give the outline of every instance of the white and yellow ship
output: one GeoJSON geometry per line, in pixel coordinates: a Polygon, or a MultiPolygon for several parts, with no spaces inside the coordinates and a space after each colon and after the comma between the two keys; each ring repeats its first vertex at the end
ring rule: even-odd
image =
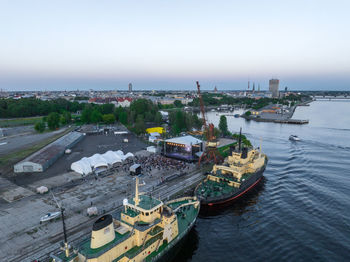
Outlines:
{"type": "Polygon", "coordinates": [[[261,146],[260,150],[245,147],[241,150],[240,148],[236,151],[231,152],[231,155],[227,157],[222,165],[214,165],[213,169],[201,183],[195,188],[195,194],[201,202],[202,206],[211,206],[225,204],[230,202],[240,197],[256,186],[262,179],[264,170],[265,170],[268,160],[267,156],[261,152],[261,146]]]}
{"type": "Polygon", "coordinates": [[[91,237],[85,241],[83,241],[73,249],[66,244],[62,252],[56,255],[51,255],[53,262],[97,262],[156,261],[161,258],[165,258],[178,242],[185,237],[193,226],[199,213],[200,203],[195,197],[185,197],[173,200],[166,203],[146,195],[139,194],[138,187],[138,178],[136,178],[136,184],[135,197],[132,199],[124,199],[123,204],[123,209],[120,214],[120,220],[115,219],[109,214],[100,217],[93,225],[91,237]]]}

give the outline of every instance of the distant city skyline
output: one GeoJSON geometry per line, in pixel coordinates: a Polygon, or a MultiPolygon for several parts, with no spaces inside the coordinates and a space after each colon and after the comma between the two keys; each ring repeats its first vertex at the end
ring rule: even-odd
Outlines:
{"type": "Polygon", "coordinates": [[[248,81],[260,86],[262,90],[268,90],[269,79],[276,78],[280,80],[280,89],[284,91],[285,85],[290,90],[350,90],[350,42],[348,10],[350,10],[350,1],[300,1],[253,0],[249,1],[180,1],[168,2],[151,0],[146,2],[136,1],[45,1],[41,0],[27,1],[5,1],[0,4],[0,88],[7,91],[26,90],[128,90],[128,83],[133,83],[133,90],[195,90],[195,81],[199,80],[205,90],[213,90],[216,85],[219,90],[246,89],[248,81]]]}

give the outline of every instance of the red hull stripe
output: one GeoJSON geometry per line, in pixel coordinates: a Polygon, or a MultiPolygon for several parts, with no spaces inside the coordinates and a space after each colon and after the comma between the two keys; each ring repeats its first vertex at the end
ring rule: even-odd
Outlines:
{"type": "Polygon", "coordinates": [[[224,201],[212,203],[207,204],[210,206],[218,204],[227,203],[225,202],[231,201],[239,197],[243,194],[250,190],[252,188],[257,184],[259,183],[262,178],[261,176],[259,179],[260,180],[258,180],[248,188],[244,191],[239,194],[240,195],[235,196],[232,198],[228,199],[224,201]]]}

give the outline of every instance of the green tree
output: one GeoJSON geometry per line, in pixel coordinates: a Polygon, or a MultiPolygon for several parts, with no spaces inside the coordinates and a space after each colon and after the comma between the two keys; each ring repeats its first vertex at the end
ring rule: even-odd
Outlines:
{"type": "Polygon", "coordinates": [[[247,116],[250,116],[251,115],[251,111],[249,111],[245,112],[246,117],[247,116]]]}
{"type": "Polygon", "coordinates": [[[58,113],[54,112],[53,112],[48,115],[47,120],[48,126],[50,130],[54,130],[58,128],[59,126],[60,119],[60,115],[58,113]]]}
{"type": "Polygon", "coordinates": [[[85,123],[90,123],[91,121],[91,117],[93,110],[92,105],[89,104],[87,105],[86,106],[82,112],[81,119],[82,122],[85,123]]]}
{"type": "Polygon", "coordinates": [[[180,108],[183,106],[181,101],[179,100],[175,100],[173,104],[174,104],[175,107],[180,108]]]}
{"type": "Polygon", "coordinates": [[[200,130],[202,126],[203,123],[201,119],[200,120],[197,114],[192,114],[192,118],[193,126],[194,127],[198,130],[200,130]]]}
{"type": "Polygon", "coordinates": [[[109,114],[113,113],[114,107],[114,105],[112,104],[104,104],[99,107],[101,113],[104,114],[109,114]]]}
{"type": "Polygon", "coordinates": [[[61,119],[60,119],[62,124],[65,125],[65,124],[69,124],[71,121],[71,113],[67,111],[64,111],[62,115],[61,114],[61,119]]]}
{"type": "Polygon", "coordinates": [[[39,122],[35,124],[34,128],[37,132],[42,133],[45,131],[46,126],[44,122],[39,122]]]}
{"type": "Polygon", "coordinates": [[[126,111],[122,111],[119,115],[119,119],[120,123],[123,123],[121,124],[126,125],[128,122],[128,116],[126,111]]]}
{"type": "Polygon", "coordinates": [[[225,136],[229,134],[227,123],[227,119],[225,115],[221,115],[219,125],[219,129],[221,133],[221,134],[225,136]]]}
{"type": "Polygon", "coordinates": [[[145,129],[145,125],[144,122],[143,117],[142,115],[138,115],[135,123],[135,133],[138,134],[144,133],[146,128],[145,129]]]}
{"type": "Polygon", "coordinates": [[[145,121],[148,122],[153,122],[155,117],[154,113],[153,115],[152,112],[149,111],[145,113],[145,121]]]}
{"type": "Polygon", "coordinates": [[[157,112],[154,119],[154,122],[159,125],[162,123],[162,116],[160,112],[157,112]]]}
{"type": "Polygon", "coordinates": [[[101,121],[102,121],[102,114],[96,109],[94,109],[91,114],[91,119],[90,119],[92,123],[97,123],[101,121]]]}
{"type": "Polygon", "coordinates": [[[182,131],[186,126],[185,120],[185,116],[183,112],[179,110],[179,111],[176,112],[176,116],[175,123],[179,128],[182,131]]]}
{"type": "Polygon", "coordinates": [[[114,114],[104,114],[102,117],[103,122],[107,124],[111,124],[115,122],[115,118],[114,114]]]}

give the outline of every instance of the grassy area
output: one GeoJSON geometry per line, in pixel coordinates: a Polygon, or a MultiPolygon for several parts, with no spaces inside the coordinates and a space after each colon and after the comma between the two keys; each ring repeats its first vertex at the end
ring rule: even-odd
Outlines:
{"type": "Polygon", "coordinates": [[[38,143],[27,148],[21,149],[17,151],[8,154],[4,156],[0,157],[0,170],[4,173],[6,173],[13,169],[13,165],[18,162],[47,145],[51,143],[66,134],[72,131],[75,127],[71,127],[66,130],[65,131],[44,140],[38,143]]]}
{"type": "Polygon", "coordinates": [[[40,117],[33,117],[23,118],[5,119],[0,119],[0,126],[1,128],[6,127],[22,126],[27,125],[33,125],[36,123],[41,121],[42,119],[41,115],[40,117]]]}
{"type": "Polygon", "coordinates": [[[232,143],[222,147],[218,148],[218,150],[222,157],[226,158],[229,155],[230,151],[230,146],[233,146],[237,144],[237,142],[233,143],[232,143]]]}

